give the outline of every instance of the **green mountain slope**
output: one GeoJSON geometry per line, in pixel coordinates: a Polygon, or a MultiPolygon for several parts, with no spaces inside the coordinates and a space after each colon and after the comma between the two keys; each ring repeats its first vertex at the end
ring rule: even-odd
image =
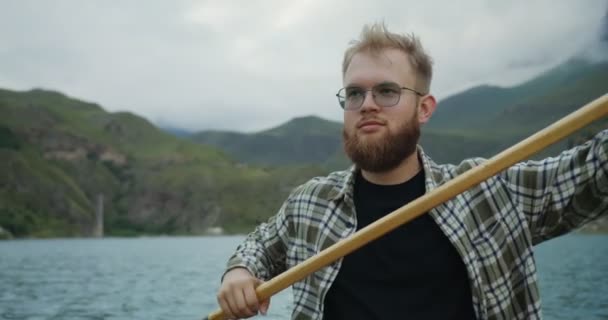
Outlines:
{"type": "Polygon", "coordinates": [[[217,149],[174,137],[158,129],[142,118],[129,113],[107,113],[97,105],[70,98],[56,92],[37,90],[22,92],[0,90],[0,155],[3,160],[0,166],[0,226],[18,237],[87,236],[92,234],[95,224],[95,210],[97,195],[103,195],[106,233],[112,235],[137,234],[201,234],[209,227],[220,226],[231,232],[243,230],[274,213],[292,187],[322,171],[315,167],[288,167],[277,169],[260,169],[237,164],[217,149]]]}
{"type": "MultiPolygon", "coordinates": [[[[435,141],[441,141],[455,133],[464,135],[461,145],[466,156],[474,156],[473,149],[477,148],[478,156],[489,157],[547,126],[584,105],[608,92],[608,62],[593,63],[581,60],[573,59],[533,79],[515,87],[500,89],[513,101],[513,96],[518,96],[517,102],[508,104],[499,104],[498,111],[484,114],[483,110],[493,106],[494,97],[488,97],[471,103],[475,108],[465,105],[444,107],[443,102],[438,105],[438,109],[429,124],[429,133],[438,137],[435,141]],[[452,111],[462,109],[459,117],[465,120],[458,122],[458,117],[452,117],[452,111]],[[437,124],[451,117],[455,120],[443,127],[437,124]],[[495,141],[480,149],[477,145],[483,145],[484,141],[495,141]]],[[[538,154],[535,158],[553,155],[608,126],[608,120],[601,120],[538,154]]],[[[457,158],[441,150],[431,153],[444,161],[455,162],[457,158]]],[[[454,100],[445,99],[449,102],[454,100]]]]}
{"type": "MultiPolygon", "coordinates": [[[[551,82],[550,75],[563,81],[553,81],[555,85],[543,93],[510,106],[488,122],[492,128],[498,128],[503,131],[509,133],[509,123],[518,122],[518,129],[525,130],[524,134],[532,132],[538,128],[546,126],[594,99],[608,93],[608,62],[598,63],[593,64],[581,61],[571,61],[553,71],[538,78],[551,82]]],[[[537,81],[531,85],[539,86],[537,81]]]]}
{"type": "Polygon", "coordinates": [[[218,147],[234,158],[245,163],[260,165],[313,164],[323,163],[327,159],[329,154],[334,154],[341,144],[341,124],[316,117],[306,117],[296,118],[278,127],[252,134],[246,134],[234,132],[216,131],[205,131],[194,134],[191,139],[202,144],[218,147]]]}
{"type": "Polygon", "coordinates": [[[579,59],[572,59],[534,78],[519,85],[509,88],[482,86],[476,87],[459,94],[447,98],[438,104],[438,108],[428,127],[435,130],[450,131],[499,129],[509,131],[513,128],[519,129],[521,125],[509,120],[517,121],[524,120],[534,129],[552,122],[561,115],[571,112],[582,103],[586,102],[593,97],[597,97],[606,92],[606,79],[608,72],[608,63],[594,63],[579,59]],[[556,106],[560,108],[567,103],[574,106],[555,111],[556,106]],[[549,114],[539,112],[549,111],[554,117],[545,117],[549,114]],[[554,99],[559,96],[566,100],[554,99]],[[519,114],[522,110],[526,114],[519,114]],[[504,118],[509,115],[514,117],[504,118]],[[530,109],[531,105],[536,107],[530,109]]]}

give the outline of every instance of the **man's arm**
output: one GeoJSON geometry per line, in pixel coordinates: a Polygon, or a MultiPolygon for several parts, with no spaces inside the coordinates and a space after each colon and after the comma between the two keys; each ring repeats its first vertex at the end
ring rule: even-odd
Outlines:
{"type": "Polygon", "coordinates": [[[292,206],[291,195],[280,209],[278,213],[267,221],[255,228],[237,248],[235,252],[228,262],[227,269],[222,278],[222,284],[218,293],[217,300],[225,314],[229,318],[242,318],[254,316],[260,311],[265,314],[268,308],[269,301],[258,301],[254,289],[265,280],[269,279],[282,272],[286,269],[285,259],[286,255],[288,234],[290,227],[288,216],[292,206]]]}
{"type": "Polygon", "coordinates": [[[520,206],[526,216],[533,239],[534,244],[563,234],[583,225],[608,212],[608,130],[604,130],[596,135],[593,139],[584,144],[563,152],[558,156],[545,159],[541,161],[530,161],[518,164],[505,171],[502,175],[514,198],[516,204],[520,206]]]}
{"type": "Polygon", "coordinates": [[[290,222],[288,218],[289,212],[292,208],[292,199],[290,196],[283,204],[277,214],[271,217],[268,221],[257,226],[254,231],[247,235],[246,239],[237,247],[235,252],[228,261],[226,272],[234,268],[240,267],[246,269],[255,276],[260,279],[267,280],[284,271],[286,267],[285,260],[290,227],[290,222]]]}

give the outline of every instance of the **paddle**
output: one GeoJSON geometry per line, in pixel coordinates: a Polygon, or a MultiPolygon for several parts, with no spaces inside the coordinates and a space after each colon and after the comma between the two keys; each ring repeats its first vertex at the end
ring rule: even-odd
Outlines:
{"type": "MultiPolygon", "coordinates": [[[[608,93],[607,93],[560,120],[491,158],[482,164],[471,169],[434,190],[398,209],[342,240],[261,285],[256,288],[257,297],[261,301],[269,298],[279,292],[323,267],[348,254],[403,224],[419,216],[489,178],[512,165],[526,159],[537,152],[558,141],[596,120],[608,115],[608,93]]],[[[204,320],[225,319],[221,309],[208,315],[204,320]]]]}

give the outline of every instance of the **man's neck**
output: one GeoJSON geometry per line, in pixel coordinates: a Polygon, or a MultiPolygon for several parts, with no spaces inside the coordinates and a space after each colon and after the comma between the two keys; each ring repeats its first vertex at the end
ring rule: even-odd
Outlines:
{"type": "Polygon", "coordinates": [[[383,172],[371,172],[362,170],[363,177],[369,182],[380,185],[393,185],[402,183],[408,181],[413,177],[421,170],[422,166],[418,157],[418,152],[416,151],[402,161],[402,163],[393,169],[383,172]]]}

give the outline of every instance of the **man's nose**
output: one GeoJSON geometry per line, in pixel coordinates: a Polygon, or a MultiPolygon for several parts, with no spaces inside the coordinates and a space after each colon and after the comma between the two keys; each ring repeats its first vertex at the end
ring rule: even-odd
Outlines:
{"type": "Polygon", "coordinates": [[[365,113],[365,112],[376,111],[376,112],[380,110],[380,107],[376,104],[374,96],[372,91],[366,91],[365,94],[364,99],[360,108],[360,112],[365,113]]]}

